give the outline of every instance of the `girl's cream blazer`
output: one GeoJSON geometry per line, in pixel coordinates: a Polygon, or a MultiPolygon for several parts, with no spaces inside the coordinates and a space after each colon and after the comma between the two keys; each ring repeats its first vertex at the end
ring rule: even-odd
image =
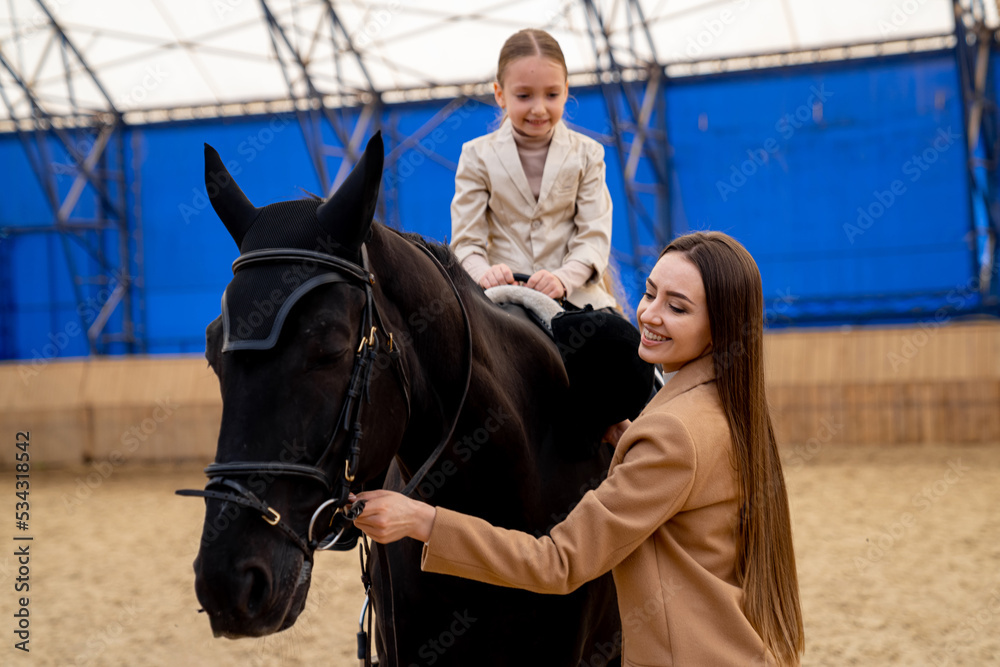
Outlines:
{"type": "Polygon", "coordinates": [[[523,170],[509,121],[505,121],[498,130],[464,144],[456,173],[456,192],[451,206],[452,228],[451,247],[460,261],[474,253],[482,254],[491,264],[505,263],[515,272],[530,274],[542,269],[554,271],[570,260],[577,260],[594,269],[590,279],[566,297],[580,307],[589,303],[598,308],[616,305],[615,301],[602,285],[603,274],[607,268],[611,244],[612,202],[605,180],[604,148],[601,144],[568,128],[560,121],[556,126],[545,163],[539,198],[535,199],[523,170]]]}

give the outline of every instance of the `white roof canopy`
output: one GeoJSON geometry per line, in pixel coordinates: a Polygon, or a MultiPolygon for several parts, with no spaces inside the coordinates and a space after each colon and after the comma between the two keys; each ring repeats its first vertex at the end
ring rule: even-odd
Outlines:
{"type": "MultiPolygon", "coordinates": [[[[15,77],[26,85],[47,114],[59,115],[116,110],[127,112],[289,99],[308,97],[307,83],[292,48],[308,69],[310,82],[324,95],[354,95],[365,90],[394,91],[493,81],[499,48],[508,35],[523,27],[545,27],[562,44],[571,74],[598,70],[598,62],[583,0],[391,0],[381,2],[305,0],[9,0],[0,6],[0,83],[6,103],[0,100],[0,120],[30,118],[32,104],[15,77]],[[60,48],[61,37],[49,14],[79,54],[60,48]],[[280,61],[288,64],[286,80],[280,61]],[[271,20],[283,30],[268,28],[271,20]]],[[[905,39],[952,33],[952,4],[946,0],[653,0],[595,0],[618,62],[627,67],[709,60],[723,57],[905,39]]],[[[995,15],[996,3],[985,3],[995,15]]]]}

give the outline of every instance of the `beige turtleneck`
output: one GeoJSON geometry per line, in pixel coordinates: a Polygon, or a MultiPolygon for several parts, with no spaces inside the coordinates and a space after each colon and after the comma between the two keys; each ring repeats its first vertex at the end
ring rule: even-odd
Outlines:
{"type": "MultiPolygon", "coordinates": [[[[524,134],[512,127],[512,135],[516,145],[523,170],[536,201],[539,197],[546,159],[555,129],[554,126],[545,136],[533,137],[524,134]]],[[[566,290],[566,297],[570,296],[575,289],[583,285],[593,274],[593,269],[582,262],[575,260],[570,260],[560,267],[550,270],[563,284],[566,290]]],[[[489,269],[491,265],[486,258],[478,254],[472,254],[462,262],[463,266],[477,282],[489,269]]]]}
{"type": "Polygon", "coordinates": [[[536,201],[539,196],[546,158],[555,128],[554,126],[546,135],[535,137],[522,134],[516,127],[512,127],[512,135],[517,147],[522,167],[536,201]]]}

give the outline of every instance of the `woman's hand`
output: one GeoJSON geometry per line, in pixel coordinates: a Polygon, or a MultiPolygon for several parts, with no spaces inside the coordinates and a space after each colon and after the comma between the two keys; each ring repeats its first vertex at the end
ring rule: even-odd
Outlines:
{"type": "Polygon", "coordinates": [[[542,293],[553,299],[560,299],[566,296],[566,290],[561,280],[552,273],[544,269],[538,271],[531,276],[526,284],[526,286],[542,293]]]}
{"type": "Polygon", "coordinates": [[[602,439],[602,442],[606,442],[615,447],[623,434],[632,423],[629,419],[623,421],[608,427],[602,439]]]}
{"type": "Polygon", "coordinates": [[[491,266],[489,270],[481,277],[479,282],[481,287],[485,289],[502,285],[514,284],[515,282],[512,270],[505,264],[500,263],[491,266]]]}
{"type": "Polygon", "coordinates": [[[354,525],[376,542],[384,544],[394,542],[404,537],[409,537],[425,542],[429,539],[436,514],[435,507],[419,501],[413,500],[396,492],[381,490],[376,490],[348,496],[350,501],[365,500],[363,513],[354,520],[354,525]]]}

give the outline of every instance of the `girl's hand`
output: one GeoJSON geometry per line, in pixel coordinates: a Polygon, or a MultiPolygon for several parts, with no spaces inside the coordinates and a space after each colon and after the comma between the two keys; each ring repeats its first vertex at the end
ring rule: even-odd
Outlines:
{"type": "Polygon", "coordinates": [[[553,299],[559,299],[564,298],[566,294],[566,290],[560,279],[550,272],[546,270],[540,270],[532,275],[526,284],[526,286],[542,293],[553,299]]]}
{"type": "Polygon", "coordinates": [[[381,490],[376,490],[348,496],[350,501],[364,500],[365,504],[362,514],[354,520],[354,525],[375,541],[382,544],[394,542],[404,537],[409,537],[425,542],[429,539],[437,511],[433,506],[411,499],[396,492],[381,490]]]}
{"type": "Polygon", "coordinates": [[[493,287],[515,283],[513,273],[509,266],[501,263],[491,266],[489,270],[480,278],[479,285],[485,289],[493,287]]]}

